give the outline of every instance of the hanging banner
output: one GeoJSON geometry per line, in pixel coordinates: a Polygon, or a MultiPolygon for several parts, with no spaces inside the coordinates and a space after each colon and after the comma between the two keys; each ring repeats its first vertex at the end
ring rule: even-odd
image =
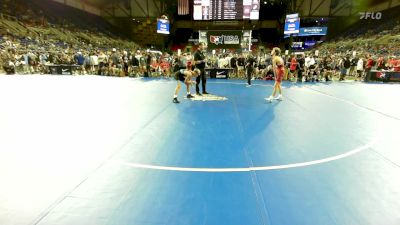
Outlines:
{"type": "Polygon", "coordinates": [[[293,42],[292,44],[292,48],[299,49],[303,47],[303,42],[293,42]]]}
{"type": "Polygon", "coordinates": [[[211,49],[218,49],[216,48],[223,49],[237,49],[241,48],[242,31],[208,31],[207,34],[207,40],[208,48],[211,49]]]}
{"type": "Polygon", "coordinates": [[[300,20],[298,12],[297,14],[291,14],[286,16],[285,24],[284,29],[284,34],[286,35],[295,34],[299,33],[300,25],[300,20]]]}
{"type": "Polygon", "coordinates": [[[307,27],[303,28],[300,28],[300,32],[299,32],[298,36],[322,36],[327,35],[327,27],[307,27]]]}
{"type": "Polygon", "coordinates": [[[306,48],[310,48],[315,46],[316,45],[316,41],[305,41],[304,44],[305,49],[306,48]]]}
{"type": "Polygon", "coordinates": [[[375,81],[392,82],[400,82],[400,72],[379,71],[377,71],[373,70],[375,71],[370,71],[367,75],[365,79],[367,81],[375,81]]]}
{"type": "Polygon", "coordinates": [[[160,19],[158,19],[157,22],[157,33],[165,34],[169,34],[170,32],[170,24],[168,20],[160,19]]]}

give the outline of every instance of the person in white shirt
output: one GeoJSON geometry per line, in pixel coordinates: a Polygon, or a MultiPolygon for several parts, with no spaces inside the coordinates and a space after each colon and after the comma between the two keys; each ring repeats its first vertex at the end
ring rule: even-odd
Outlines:
{"type": "Polygon", "coordinates": [[[90,62],[91,70],[91,74],[92,74],[96,73],[94,72],[98,70],[99,62],[98,57],[95,52],[92,52],[90,55],[90,62]]]}
{"type": "Polygon", "coordinates": [[[306,66],[308,67],[308,71],[306,75],[306,82],[307,82],[311,79],[309,78],[313,78],[314,74],[315,72],[316,74],[316,62],[314,58],[314,56],[310,55],[312,56],[308,57],[308,62],[306,57],[306,66]]]}
{"type": "Polygon", "coordinates": [[[228,54],[225,58],[225,66],[226,68],[230,68],[230,62],[232,57],[231,53],[229,56],[228,54]]]}
{"type": "Polygon", "coordinates": [[[308,68],[309,66],[309,64],[311,59],[309,55],[307,55],[305,59],[305,67],[308,68]]]}
{"type": "Polygon", "coordinates": [[[128,52],[124,50],[123,53],[122,57],[123,67],[124,76],[128,76],[130,71],[129,70],[129,64],[130,60],[129,57],[128,52]]]}
{"type": "Polygon", "coordinates": [[[218,68],[224,68],[225,66],[225,61],[224,57],[220,56],[218,59],[218,68]]]}
{"type": "Polygon", "coordinates": [[[107,68],[108,57],[107,56],[103,51],[100,51],[100,55],[99,53],[98,58],[99,68],[98,75],[104,75],[105,71],[107,68]]]}
{"type": "Polygon", "coordinates": [[[356,68],[357,70],[357,76],[356,80],[361,79],[363,75],[364,69],[364,61],[361,56],[358,60],[356,68]]]}

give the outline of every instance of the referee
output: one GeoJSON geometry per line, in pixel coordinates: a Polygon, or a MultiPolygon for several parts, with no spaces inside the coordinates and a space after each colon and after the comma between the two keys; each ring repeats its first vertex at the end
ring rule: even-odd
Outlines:
{"type": "Polygon", "coordinates": [[[252,85],[251,84],[252,75],[254,71],[254,65],[256,62],[255,56],[252,54],[256,54],[253,52],[251,53],[249,53],[246,62],[246,71],[248,87],[252,85]]]}
{"type": "Polygon", "coordinates": [[[202,95],[200,94],[200,90],[199,86],[201,80],[202,83],[202,93],[205,94],[209,94],[206,90],[206,82],[205,67],[206,63],[204,54],[203,53],[204,49],[205,51],[206,46],[204,42],[199,43],[199,47],[194,54],[194,56],[195,68],[199,69],[201,72],[201,73],[196,79],[196,94],[198,95],[202,95]]]}

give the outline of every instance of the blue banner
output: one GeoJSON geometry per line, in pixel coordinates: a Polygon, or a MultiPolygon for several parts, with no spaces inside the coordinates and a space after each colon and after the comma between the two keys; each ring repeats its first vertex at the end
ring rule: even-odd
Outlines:
{"type": "Polygon", "coordinates": [[[295,18],[297,19],[287,19],[285,23],[284,34],[295,34],[299,33],[300,25],[300,18],[295,18]]]}
{"type": "Polygon", "coordinates": [[[300,25],[300,19],[298,16],[298,14],[290,14],[292,15],[287,15],[286,17],[284,30],[284,34],[297,34],[299,33],[300,25]]]}
{"type": "Polygon", "coordinates": [[[292,48],[295,49],[299,49],[303,48],[303,42],[292,42],[292,48]]]}
{"type": "Polygon", "coordinates": [[[300,28],[300,30],[298,36],[322,36],[327,35],[327,27],[306,27],[304,28],[300,28]]]}
{"type": "Polygon", "coordinates": [[[317,43],[316,41],[305,41],[304,44],[304,48],[307,48],[305,49],[310,48],[311,48],[315,46],[317,43]]]}
{"type": "Polygon", "coordinates": [[[157,33],[168,34],[170,33],[170,24],[168,20],[158,19],[157,24],[157,33]]]}

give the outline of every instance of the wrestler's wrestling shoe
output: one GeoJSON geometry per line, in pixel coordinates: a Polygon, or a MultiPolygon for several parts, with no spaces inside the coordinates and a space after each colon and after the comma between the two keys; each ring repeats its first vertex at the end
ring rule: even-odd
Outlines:
{"type": "Polygon", "coordinates": [[[275,100],[282,101],[283,99],[282,95],[277,95],[279,96],[275,98],[275,100]]]}
{"type": "Polygon", "coordinates": [[[272,102],[274,98],[271,96],[267,98],[264,99],[268,102],[272,102]]]}
{"type": "Polygon", "coordinates": [[[173,101],[173,103],[180,103],[180,101],[176,98],[174,98],[173,101]]]}

